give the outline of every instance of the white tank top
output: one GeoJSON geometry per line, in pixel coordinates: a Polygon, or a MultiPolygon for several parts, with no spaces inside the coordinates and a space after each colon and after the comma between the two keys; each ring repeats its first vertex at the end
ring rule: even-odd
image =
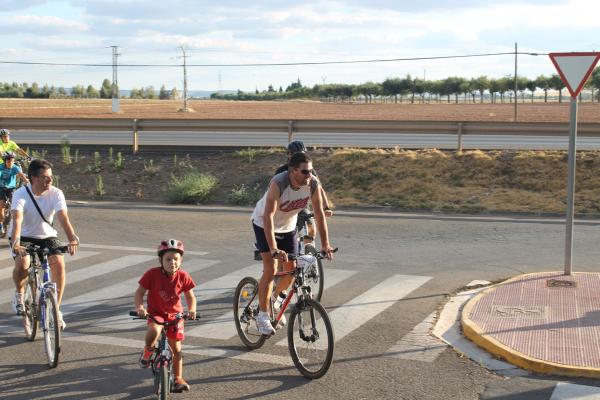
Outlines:
{"type": "MultiPolygon", "coordinates": [[[[273,228],[275,233],[284,233],[293,231],[296,225],[297,215],[301,210],[307,207],[312,195],[318,187],[319,183],[317,179],[313,177],[308,185],[302,186],[297,190],[292,189],[287,171],[274,176],[271,181],[276,183],[279,187],[280,195],[278,206],[273,218],[273,228]]],[[[264,229],[264,220],[263,218],[268,190],[256,205],[252,215],[252,222],[258,226],[264,229]]]]}

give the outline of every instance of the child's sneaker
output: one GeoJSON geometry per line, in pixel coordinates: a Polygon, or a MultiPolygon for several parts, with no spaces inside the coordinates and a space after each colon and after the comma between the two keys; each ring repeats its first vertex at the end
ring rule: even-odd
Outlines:
{"type": "Polygon", "coordinates": [[[149,348],[145,346],[139,360],[139,364],[141,368],[148,368],[150,365],[151,357],[154,351],[154,348],[149,348]]]}
{"type": "Polygon", "coordinates": [[[190,387],[188,383],[182,378],[176,378],[173,385],[172,391],[175,393],[180,393],[184,391],[189,391],[190,387]]]}

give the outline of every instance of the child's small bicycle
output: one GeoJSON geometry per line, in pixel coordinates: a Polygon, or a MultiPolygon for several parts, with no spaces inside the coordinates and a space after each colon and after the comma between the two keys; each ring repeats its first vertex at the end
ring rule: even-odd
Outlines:
{"type": "MultiPolygon", "coordinates": [[[[57,294],[56,284],[50,281],[50,270],[48,261],[49,249],[34,245],[28,245],[25,250],[30,256],[29,271],[23,301],[24,307],[23,322],[26,339],[30,341],[35,340],[39,322],[43,328],[45,347],[49,368],[55,368],[58,364],[60,349],[60,322],[58,317],[57,294]],[[40,270],[42,274],[41,280],[39,274],[40,270]]],[[[68,252],[68,246],[63,246],[56,249],[63,253],[68,252]]]]}
{"type": "MultiPolygon", "coordinates": [[[[289,267],[280,272],[276,272],[276,276],[289,275],[294,275],[293,287],[275,316],[273,312],[273,299],[270,300],[270,313],[272,326],[277,328],[282,317],[293,297],[296,296],[296,302],[293,307],[289,319],[287,332],[289,352],[296,367],[307,379],[317,379],[325,375],[332,362],[334,350],[334,337],[333,328],[325,308],[316,300],[312,296],[311,287],[307,281],[307,274],[316,261],[324,257],[320,252],[315,255],[300,255],[288,254],[289,267]]],[[[242,342],[250,349],[258,349],[263,345],[268,337],[259,333],[256,324],[256,320],[259,311],[258,292],[258,281],[252,277],[245,277],[239,283],[235,291],[233,309],[236,328],[242,342]]]]}
{"type": "MultiPolygon", "coordinates": [[[[188,320],[188,313],[176,313],[175,320],[162,322],[149,315],[146,317],[139,317],[137,311],[130,311],[129,314],[134,319],[150,319],[159,325],[163,326],[160,337],[154,351],[149,360],[154,378],[154,391],[159,400],[166,400],[173,387],[174,381],[173,373],[172,369],[173,359],[172,351],[168,343],[166,328],[169,326],[177,325],[181,319],[188,320]]],[[[197,316],[195,320],[200,319],[197,316]]]]}

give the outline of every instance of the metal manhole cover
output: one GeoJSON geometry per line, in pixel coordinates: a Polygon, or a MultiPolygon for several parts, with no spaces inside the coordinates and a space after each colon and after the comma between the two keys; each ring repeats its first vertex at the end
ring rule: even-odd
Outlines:
{"type": "Polygon", "coordinates": [[[568,288],[572,287],[576,287],[576,281],[566,280],[552,279],[548,279],[547,282],[547,287],[568,287],[568,288]]]}
{"type": "Polygon", "coordinates": [[[541,318],[545,318],[547,313],[546,310],[547,306],[508,306],[492,305],[492,313],[496,316],[504,318],[535,318],[533,319],[541,318]]]}

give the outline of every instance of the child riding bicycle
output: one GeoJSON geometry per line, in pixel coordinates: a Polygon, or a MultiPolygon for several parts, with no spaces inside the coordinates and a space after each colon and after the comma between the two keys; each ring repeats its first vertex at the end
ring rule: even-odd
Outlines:
{"type": "MultiPolygon", "coordinates": [[[[182,259],[184,252],[184,246],[181,241],[174,239],[162,240],[157,249],[160,266],[147,270],[139,281],[139,286],[135,294],[135,307],[139,317],[145,317],[149,314],[156,318],[173,321],[177,313],[183,312],[180,296],[183,292],[187,303],[189,318],[194,320],[196,316],[196,300],[193,290],[195,284],[191,276],[185,271],[181,270],[182,259]],[[147,291],[147,310],[143,304],[143,298],[147,291]]],[[[174,392],[188,391],[191,387],[183,378],[181,343],[184,338],[184,324],[182,319],[179,323],[168,327],[167,335],[168,341],[173,353],[173,370],[175,378],[173,388],[174,392]]],[[[150,358],[154,351],[154,347],[163,327],[148,318],[148,327],[145,337],[145,346],[139,361],[142,368],[147,368],[150,364],[150,358]]]]}

